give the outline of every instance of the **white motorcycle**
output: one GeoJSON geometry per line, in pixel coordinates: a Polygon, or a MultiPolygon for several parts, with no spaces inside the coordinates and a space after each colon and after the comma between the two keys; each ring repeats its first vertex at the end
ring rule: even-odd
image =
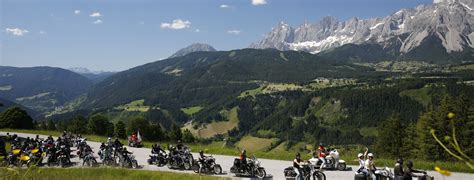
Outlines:
{"type": "MultiPolygon", "coordinates": [[[[339,153],[336,148],[335,150],[330,151],[328,155],[325,157],[325,162],[322,168],[323,169],[327,169],[329,170],[336,169],[341,171],[346,170],[346,162],[343,160],[339,159],[339,153]]],[[[314,157],[309,160],[309,161],[312,165],[313,164],[318,168],[324,163],[317,158],[314,157]]]]}

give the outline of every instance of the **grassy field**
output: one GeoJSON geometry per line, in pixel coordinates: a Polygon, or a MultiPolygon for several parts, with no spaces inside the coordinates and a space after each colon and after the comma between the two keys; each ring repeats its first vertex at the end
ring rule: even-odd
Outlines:
{"type": "Polygon", "coordinates": [[[150,110],[150,108],[159,108],[157,107],[151,107],[144,104],[144,99],[139,99],[141,100],[136,100],[131,102],[127,104],[121,105],[114,108],[114,109],[121,110],[136,112],[146,112],[150,110]]]}
{"type": "Polygon", "coordinates": [[[116,168],[61,168],[63,169],[55,168],[31,168],[28,170],[24,169],[0,168],[0,179],[43,179],[47,180],[56,179],[60,180],[63,179],[82,179],[86,180],[93,179],[154,179],[181,180],[193,180],[191,179],[200,180],[209,180],[230,179],[230,178],[207,176],[200,176],[196,174],[179,173],[165,172],[159,171],[137,170],[132,170],[116,168]]]}
{"type": "Polygon", "coordinates": [[[191,116],[196,113],[197,113],[203,109],[203,107],[199,106],[192,106],[194,107],[181,108],[181,112],[182,111],[186,114],[190,116],[191,116]]]}
{"type": "Polygon", "coordinates": [[[407,96],[417,101],[422,104],[423,104],[423,106],[427,107],[431,101],[431,97],[429,93],[430,93],[431,88],[429,87],[422,87],[424,88],[417,89],[413,89],[407,90],[400,92],[400,96],[407,96]]]}
{"type": "Polygon", "coordinates": [[[245,149],[248,151],[252,152],[256,152],[268,150],[269,147],[271,147],[272,143],[275,143],[279,140],[275,138],[270,139],[268,138],[261,138],[249,136],[245,136],[236,144],[238,148],[239,147],[245,149]]]}
{"type": "MultiPolygon", "coordinates": [[[[249,156],[253,154],[259,158],[283,160],[293,160],[295,152],[302,152],[302,159],[308,159],[312,156],[311,152],[312,146],[302,142],[296,144],[287,149],[286,148],[286,142],[283,142],[271,150],[262,150],[248,151],[249,156]]],[[[239,148],[230,146],[226,146],[225,142],[221,141],[217,141],[209,144],[190,144],[189,146],[193,152],[197,152],[201,150],[204,150],[206,154],[211,154],[228,155],[237,157],[239,154],[239,148]]],[[[474,170],[469,169],[464,163],[458,162],[444,162],[436,161],[438,162],[413,159],[416,169],[433,170],[435,166],[439,166],[450,171],[457,172],[463,172],[474,173],[474,170]]],[[[362,152],[364,147],[352,145],[353,146],[336,146],[331,148],[337,148],[341,155],[341,159],[345,160],[350,165],[357,165],[358,163],[356,159],[357,153],[362,152]]],[[[50,131],[28,130],[22,130],[0,129],[3,132],[13,132],[37,134],[50,135],[57,136],[61,134],[60,132],[50,131]]],[[[379,157],[375,154],[376,165],[380,167],[383,166],[393,167],[395,163],[395,159],[388,159],[381,157],[379,157]]],[[[85,135],[89,140],[101,142],[106,140],[106,137],[91,135],[85,135]]],[[[149,148],[156,142],[143,142],[145,147],[149,148]]],[[[170,142],[159,142],[162,144],[167,144],[170,142]]],[[[121,140],[124,144],[127,140],[121,140]]]]}
{"type": "Polygon", "coordinates": [[[230,110],[223,110],[221,114],[228,120],[226,121],[220,121],[214,122],[200,126],[197,130],[193,128],[193,124],[189,124],[186,126],[182,128],[184,129],[189,129],[193,135],[194,135],[201,138],[210,138],[218,134],[226,134],[228,130],[231,130],[237,127],[239,121],[237,115],[237,108],[233,108],[230,110]]]}

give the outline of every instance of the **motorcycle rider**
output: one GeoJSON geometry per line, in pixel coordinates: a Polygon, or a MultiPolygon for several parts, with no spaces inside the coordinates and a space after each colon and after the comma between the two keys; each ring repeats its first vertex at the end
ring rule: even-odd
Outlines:
{"type": "Polygon", "coordinates": [[[321,161],[322,163],[320,167],[320,169],[321,171],[324,166],[326,162],[326,159],[325,158],[328,153],[328,152],[324,146],[323,147],[323,143],[320,143],[318,147],[318,149],[316,149],[317,156],[320,162],[321,161]]]}
{"type": "Polygon", "coordinates": [[[183,151],[184,147],[184,144],[180,141],[182,140],[178,140],[177,143],[176,147],[178,151],[183,151]]]}
{"type": "Polygon", "coordinates": [[[118,149],[122,148],[123,146],[123,144],[118,140],[120,139],[116,138],[113,144],[114,150],[114,156],[118,155],[117,154],[118,149]]]}
{"type": "Polygon", "coordinates": [[[114,141],[113,143],[111,137],[108,137],[107,141],[107,145],[113,147],[114,145],[114,141]]]}
{"type": "Polygon", "coordinates": [[[299,180],[302,171],[300,171],[302,167],[304,164],[305,163],[301,160],[301,156],[299,152],[295,154],[297,155],[296,156],[294,160],[293,161],[293,167],[296,174],[295,180],[299,180]]]}
{"type": "Polygon", "coordinates": [[[365,163],[365,167],[368,171],[370,176],[371,176],[372,180],[376,180],[376,178],[375,173],[376,169],[374,161],[374,155],[372,153],[368,153],[367,155],[367,159],[365,163]]]}
{"type": "Polygon", "coordinates": [[[403,165],[403,159],[399,158],[396,163],[394,168],[394,172],[395,180],[401,180],[403,179],[399,178],[404,176],[403,165]]]}
{"type": "Polygon", "coordinates": [[[202,149],[199,153],[199,155],[198,159],[201,164],[206,165],[207,163],[207,156],[204,155],[204,151],[202,149]]]}
{"type": "Polygon", "coordinates": [[[412,180],[412,177],[423,177],[427,174],[426,171],[422,171],[413,169],[413,162],[410,160],[408,160],[406,166],[407,164],[407,168],[405,169],[404,180],[412,180]],[[425,175],[417,175],[413,173],[422,173],[425,175]]]}
{"type": "Polygon", "coordinates": [[[365,169],[366,165],[366,160],[365,160],[367,156],[368,150],[367,146],[366,148],[366,152],[365,150],[364,154],[360,153],[358,155],[359,167],[357,171],[357,173],[361,173],[365,175],[366,177],[368,174],[368,172],[366,168],[365,169]]]}
{"type": "Polygon", "coordinates": [[[133,154],[133,152],[129,152],[126,147],[123,147],[121,153],[121,154],[125,161],[123,162],[128,162],[129,160],[129,156],[127,155],[132,154],[133,154]]]}
{"type": "Polygon", "coordinates": [[[156,144],[152,146],[151,153],[154,154],[167,153],[161,148],[160,144],[156,144]]]}
{"type": "Polygon", "coordinates": [[[240,169],[244,171],[247,169],[247,158],[246,151],[245,149],[241,151],[240,158],[240,169]]]}

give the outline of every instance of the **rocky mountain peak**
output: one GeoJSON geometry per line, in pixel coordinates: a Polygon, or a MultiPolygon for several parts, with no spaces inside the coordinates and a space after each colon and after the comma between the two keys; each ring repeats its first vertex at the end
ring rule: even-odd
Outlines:
{"type": "Polygon", "coordinates": [[[391,39],[400,37],[399,42],[401,45],[399,52],[406,53],[418,47],[428,38],[433,37],[437,38],[448,53],[462,51],[466,48],[474,48],[474,21],[473,0],[435,0],[433,5],[421,5],[414,8],[402,9],[385,17],[366,19],[352,18],[345,21],[340,21],[334,17],[324,17],[319,21],[315,23],[306,23],[294,28],[285,23],[281,22],[266,35],[264,39],[250,45],[250,48],[275,48],[281,50],[289,50],[306,51],[312,53],[318,53],[322,51],[341,46],[349,43],[358,44],[373,42],[383,45],[391,39]]]}
{"type": "Polygon", "coordinates": [[[208,44],[199,43],[195,43],[179,50],[169,57],[170,58],[178,57],[187,55],[188,54],[195,52],[206,51],[216,51],[216,49],[210,45],[208,44]]]}

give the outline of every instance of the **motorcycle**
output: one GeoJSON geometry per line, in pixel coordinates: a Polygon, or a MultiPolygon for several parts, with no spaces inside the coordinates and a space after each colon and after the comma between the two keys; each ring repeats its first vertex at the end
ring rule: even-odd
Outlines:
{"type": "Polygon", "coordinates": [[[134,155],[127,155],[126,157],[122,157],[121,164],[122,162],[122,167],[124,167],[136,169],[139,167],[138,164],[137,160],[136,160],[134,155]]]}
{"type": "Polygon", "coordinates": [[[395,178],[393,173],[392,172],[388,167],[383,167],[385,168],[375,170],[374,174],[375,174],[377,180],[393,180],[395,178]]]}
{"type": "MultiPolygon", "coordinates": [[[[336,150],[338,149],[335,149],[331,151],[330,150],[329,155],[325,156],[325,162],[323,167],[321,168],[331,170],[336,169],[341,171],[345,170],[347,166],[345,161],[340,159],[339,158],[339,152],[336,150]]],[[[318,168],[322,165],[322,160],[321,162],[319,158],[314,157],[309,160],[309,162],[312,164],[316,165],[317,169],[318,168]]]]}
{"type": "Polygon", "coordinates": [[[187,161],[183,155],[175,155],[177,156],[168,155],[167,166],[170,169],[183,169],[183,170],[187,169],[191,169],[192,166],[188,160],[187,161]]]}
{"type": "Polygon", "coordinates": [[[148,161],[147,159],[148,164],[153,165],[151,164],[156,165],[160,167],[166,164],[167,164],[167,159],[168,159],[166,154],[164,153],[160,153],[158,154],[150,155],[148,161]]]}
{"type": "Polygon", "coordinates": [[[84,153],[85,154],[83,158],[83,164],[82,164],[83,166],[86,165],[90,167],[97,166],[98,162],[97,164],[97,161],[95,156],[94,158],[93,151],[89,151],[84,153]]]}
{"type": "Polygon", "coordinates": [[[64,145],[63,144],[60,148],[59,152],[57,153],[58,157],[57,158],[59,165],[59,166],[64,167],[65,167],[71,164],[70,157],[70,150],[68,150],[68,148],[64,145]]]}
{"type": "Polygon", "coordinates": [[[192,153],[191,153],[189,148],[185,148],[184,153],[182,155],[184,168],[187,170],[190,170],[194,164],[195,161],[194,160],[192,153]]]}
{"type": "Polygon", "coordinates": [[[261,167],[261,162],[254,156],[252,156],[252,158],[247,160],[247,166],[241,165],[241,160],[238,158],[235,159],[234,162],[233,166],[231,167],[230,172],[235,174],[237,176],[256,176],[259,178],[263,178],[266,176],[266,172],[264,168],[265,167],[261,167]]]}
{"type": "Polygon", "coordinates": [[[15,149],[13,150],[12,151],[7,158],[8,164],[12,166],[16,166],[21,167],[24,165],[28,165],[26,166],[29,167],[34,164],[33,163],[33,162],[28,154],[21,151],[21,149],[15,149]]]}
{"type": "Polygon", "coordinates": [[[118,164],[119,160],[116,160],[113,156],[113,152],[109,149],[104,149],[99,151],[99,156],[101,157],[102,163],[103,165],[108,166],[114,166],[118,164]]]}
{"type": "Polygon", "coordinates": [[[216,164],[215,159],[212,155],[205,158],[204,162],[196,161],[197,162],[194,168],[193,167],[194,172],[201,174],[201,173],[210,174],[221,174],[222,172],[222,167],[218,164],[216,164]]]}
{"type": "MultiPolygon", "coordinates": [[[[320,172],[318,168],[317,170],[313,164],[305,164],[300,170],[300,179],[303,180],[310,180],[312,176],[314,180],[325,180],[326,178],[325,174],[321,171],[320,172]]],[[[293,166],[291,166],[289,167],[284,169],[284,173],[285,177],[287,180],[291,179],[295,179],[296,175],[297,175],[295,171],[293,166]]]]}
{"type": "Polygon", "coordinates": [[[41,165],[43,160],[45,156],[45,153],[40,150],[42,149],[38,148],[35,148],[29,151],[30,152],[29,156],[32,162],[37,165],[41,165]]]}

